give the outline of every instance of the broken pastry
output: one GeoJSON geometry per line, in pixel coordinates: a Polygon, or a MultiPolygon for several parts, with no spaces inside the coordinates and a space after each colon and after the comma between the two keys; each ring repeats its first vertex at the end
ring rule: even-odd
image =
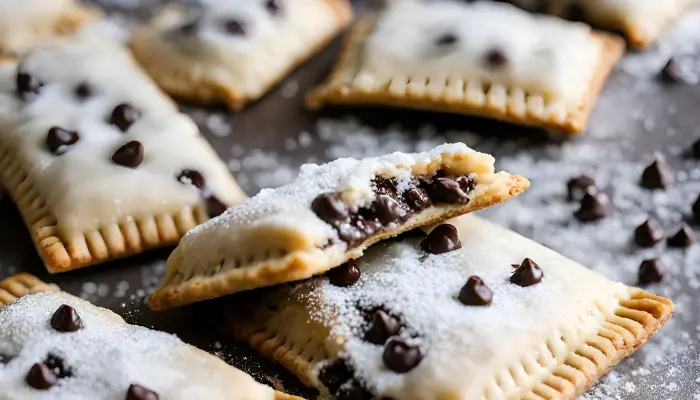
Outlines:
{"type": "Polygon", "coordinates": [[[204,0],[187,8],[184,4],[169,5],[159,12],[150,23],[136,32],[131,43],[137,59],[165,91],[176,97],[197,102],[223,104],[237,111],[248,103],[261,97],[295,68],[320,50],[348,24],[352,15],[349,3],[345,0],[264,0],[232,1],[204,0]]]}
{"type": "Polygon", "coordinates": [[[588,26],[548,16],[534,16],[509,4],[484,2],[470,3],[440,0],[429,2],[407,0],[393,2],[384,10],[357,21],[348,34],[338,61],[326,83],[308,95],[307,103],[311,109],[318,109],[327,104],[382,105],[469,114],[571,133],[583,131],[600,90],[625,48],[622,40],[612,35],[591,30],[588,26]]]}
{"type": "Polygon", "coordinates": [[[281,363],[310,386],[318,389],[323,399],[466,399],[543,399],[572,400],[587,390],[598,378],[648,340],[674,314],[672,301],[610,280],[553,251],[515,233],[474,216],[463,216],[433,229],[428,236],[406,238],[373,246],[354,264],[361,275],[352,285],[339,285],[327,276],[252,293],[248,299],[232,302],[232,328],[236,338],[248,342],[261,353],[281,363]]]}
{"type": "Polygon", "coordinates": [[[212,148],[200,134],[197,127],[138,67],[124,49],[104,39],[80,35],[39,46],[19,60],[0,63],[0,181],[17,205],[48,270],[53,273],[66,271],[141,252],[148,248],[175,244],[186,231],[241,199],[245,196],[212,148]]]}
{"type": "Polygon", "coordinates": [[[304,165],[298,178],[289,184],[276,189],[264,189],[256,196],[230,209],[220,217],[189,232],[169,258],[165,276],[159,288],[150,296],[149,306],[156,310],[195,302],[245,290],[303,279],[322,273],[360,255],[371,244],[416,228],[497,204],[524,191],[530,184],[525,178],[503,172],[494,173],[494,157],[473,150],[461,143],[442,145],[430,151],[414,154],[396,153],[377,158],[359,160],[348,158],[340,159],[324,165],[304,165]]]}

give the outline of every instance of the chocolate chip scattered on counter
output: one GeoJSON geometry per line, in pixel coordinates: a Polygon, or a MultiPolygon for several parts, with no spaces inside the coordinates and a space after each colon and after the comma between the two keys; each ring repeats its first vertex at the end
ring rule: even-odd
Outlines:
{"type": "Polygon", "coordinates": [[[117,106],[113,111],[110,120],[110,122],[120,129],[121,131],[125,132],[137,121],[140,116],[140,112],[135,108],[131,105],[127,103],[124,103],[117,106]]]}
{"type": "Polygon", "coordinates": [[[317,196],[312,202],[311,207],[315,214],[321,219],[330,223],[347,219],[349,216],[349,210],[342,200],[340,195],[336,193],[327,193],[317,196]]]}
{"type": "Polygon", "coordinates": [[[540,283],[544,275],[542,270],[534,261],[526,257],[510,278],[510,282],[522,287],[528,287],[540,283]]]}
{"type": "Polygon", "coordinates": [[[386,345],[383,354],[383,360],[386,367],[395,372],[400,373],[405,373],[418,366],[422,359],[422,355],[420,349],[416,346],[408,344],[405,339],[398,337],[394,337],[389,340],[386,345]]]}
{"type": "Polygon", "coordinates": [[[452,179],[443,177],[441,178],[436,178],[430,187],[429,191],[429,195],[432,200],[437,203],[466,204],[470,201],[467,194],[463,191],[459,183],[452,179]]]}
{"type": "Polygon", "coordinates": [[[80,100],[83,101],[92,96],[94,91],[94,90],[90,84],[86,82],[82,82],[75,87],[74,92],[75,96],[80,100]]]}
{"type": "Polygon", "coordinates": [[[471,276],[467,281],[467,282],[461,289],[458,298],[462,304],[470,306],[485,306],[490,305],[492,301],[493,293],[479,277],[475,276],[471,276]]]}
{"type": "Polygon", "coordinates": [[[698,139],[692,144],[691,148],[693,157],[696,159],[700,159],[700,139],[698,139]]]}
{"type": "Polygon", "coordinates": [[[435,45],[439,46],[440,47],[447,47],[452,46],[457,43],[459,39],[455,34],[451,33],[445,33],[441,35],[435,40],[435,45]]]}
{"type": "Polygon", "coordinates": [[[587,174],[583,174],[579,176],[571,179],[567,183],[567,189],[568,195],[567,197],[569,201],[580,201],[586,193],[590,187],[595,188],[596,183],[594,178],[587,174]]]}
{"type": "Polygon", "coordinates": [[[349,366],[341,359],[340,359],[323,367],[318,374],[319,379],[328,390],[330,393],[335,394],[343,384],[353,378],[353,372],[349,366]]]}
{"type": "Polygon", "coordinates": [[[496,69],[501,68],[507,65],[509,61],[505,54],[501,50],[497,49],[492,49],[486,53],[484,59],[485,63],[488,67],[496,69]]]}
{"type": "Polygon", "coordinates": [[[432,202],[429,197],[427,193],[424,189],[416,187],[406,190],[403,194],[403,198],[405,202],[410,208],[413,212],[419,212],[431,206],[432,202]]]}
{"type": "Polygon", "coordinates": [[[27,73],[19,72],[16,77],[16,85],[17,93],[19,97],[26,101],[31,101],[35,99],[39,94],[44,83],[34,76],[27,73]]]}
{"type": "Polygon", "coordinates": [[[442,224],[433,229],[424,240],[420,244],[421,249],[429,253],[436,254],[446,253],[461,248],[462,246],[457,230],[453,225],[447,224],[442,224]]]}
{"type": "Polygon", "coordinates": [[[346,287],[354,284],[361,278],[361,272],[354,260],[350,260],[345,263],[337,267],[330,269],[326,274],[331,284],[335,286],[346,287]]]}
{"type": "Polygon", "coordinates": [[[379,309],[373,312],[369,326],[369,327],[364,337],[365,340],[373,344],[384,345],[389,338],[393,336],[398,335],[400,328],[398,321],[383,310],[379,309]]]}
{"type": "Polygon", "coordinates": [[[159,400],[159,395],[155,392],[144,387],[136,384],[132,384],[129,388],[127,393],[126,400],[159,400]]]}
{"type": "Polygon", "coordinates": [[[668,270],[665,264],[658,258],[654,258],[645,260],[641,263],[638,274],[638,282],[643,285],[661,282],[665,279],[668,270]]]}
{"type": "Polygon", "coordinates": [[[268,12],[272,15],[277,15],[279,14],[281,10],[281,6],[279,2],[279,0],[267,0],[265,3],[265,7],[268,12]]]}
{"type": "Polygon", "coordinates": [[[575,217],[581,221],[585,222],[598,220],[604,218],[607,214],[607,210],[609,201],[606,195],[590,188],[588,190],[581,200],[580,207],[575,213],[575,217]]]}
{"type": "Polygon", "coordinates": [[[246,27],[244,22],[236,19],[233,19],[225,21],[224,26],[225,31],[229,34],[233,35],[246,36],[246,27]]]}
{"type": "Polygon", "coordinates": [[[667,243],[669,247],[681,248],[685,248],[690,246],[696,241],[695,234],[693,231],[688,225],[684,224],[675,234],[668,238],[667,243]]]}
{"type": "Polygon", "coordinates": [[[689,85],[697,84],[700,79],[700,71],[697,67],[697,59],[691,56],[686,57],[682,56],[675,56],[669,59],[661,71],[661,76],[664,81],[671,83],[677,83],[689,85]]]}
{"type": "Polygon", "coordinates": [[[398,202],[388,195],[379,195],[372,205],[372,211],[374,216],[383,224],[388,224],[397,221],[406,216],[407,212],[402,208],[398,202]]]}
{"type": "Polygon", "coordinates": [[[191,186],[197,189],[201,192],[205,189],[206,182],[204,177],[199,171],[190,169],[185,169],[177,176],[177,180],[182,184],[191,186]]]}
{"type": "Polygon", "coordinates": [[[62,305],[56,310],[51,319],[51,327],[60,332],[76,332],[82,328],[82,321],[76,310],[72,307],[66,304],[62,305]]]}
{"type": "Polygon", "coordinates": [[[673,172],[668,164],[663,159],[657,158],[647,167],[643,171],[641,179],[641,185],[646,188],[651,189],[661,189],[666,187],[674,182],[673,172]]]}
{"type": "Polygon", "coordinates": [[[114,163],[131,168],[136,168],[142,163],[144,156],[144,147],[139,141],[130,141],[122,146],[113,154],[112,159],[114,163]]]}
{"type": "Polygon", "coordinates": [[[52,127],[49,131],[47,136],[46,143],[48,148],[53,154],[58,155],[64,154],[67,150],[68,147],[78,142],[80,138],[78,133],[75,131],[71,131],[58,127],[52,127]]]}
{"type": "Polygon", "coordinates": [[[58,383],[58,378],[52,371],[50,367],[43,363],[37,363],[32,366],[25,379],[26,383],[32,387],[39,390],[47,390],[54,386],[58,383]]]}
{"type": "Polygon", "coordinates": [[[692,210],[694,215],[696,219],[700,221],[700,194],[692,206],[692,210]]]}
{"type": "Polygon", "coordinates": [[[225,204],[221,201],[214,195],[210,195],[205,198],[205,203],[208,215],[211,218],[218,216],[224,213],[228,209],[228,205],[225,204]]]}
{"type": "Polygon", "coordinates": [[[664,233],[656,221],[652,219],[648,219],[643,223],[636,228],[634,232],[634,240],[637,245],[641,247],[650,247],[661,241],[664,237],[664,233]]]}

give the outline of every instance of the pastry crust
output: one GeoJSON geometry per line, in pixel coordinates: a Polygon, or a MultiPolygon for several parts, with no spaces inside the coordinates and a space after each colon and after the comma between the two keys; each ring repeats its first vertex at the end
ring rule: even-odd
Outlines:
{"type": "MultiPolygon", "coordinates": [[[[465,380],[484,387],[460,387],[459,375],[451,375],[451,380],[434,382],[429,385],[442,391],[413,394],[405,398],[468,398],[501,399],[533,399],[574,400],[618,362],[646,342],[673,315],[674,307],[670,300],[637,288],[618,286],[601,277],[592,277],[606,287],[582,315],[572,314],[565,323],[555,328],[555,332],[535,342],[531,352],[520,348],[505,361],[504,370],[495,369],[496,376],[482,375],[477,379],[472,376],[465,380]]],[[[339,289],[326,289],[323,277],[309,282],[268,290],[231,300],[231,328],[236,339],[245,341],[262,354],[282,364],[309,386],[318,388],[322,394],[321,398],[334,398],[319,378],[319,371],[325,366],[362,348],[355,339],[350,350],[346,345],[350,340],[341,332],[348,332],[346,326],[344,303],[335,303],[339,289]]],[[[420,384],[420,375],[427,372],[419,367],[406,376],[407,383],[391,386],[395,392],[374,394],[379,397],[389,395],[395,397],[420,384]]],[[[490,230],[489,226],[475,217],[467,216],[453,221],[462,233],[463,229],[490,230]]],[[[464,374],[477,364],[479,373],[492,370],[491,365],[503,365],[488,359],[463,359],[464,374]]],[[[506,313],[497,303],[505,301],[506,293],[495,289],[493,304],[483,312],[506,313]]],[[[465,337],[462,342],[452,344],[452,360],[462,360],[464,349],[473,339],[465,337]]],[[[390,247],[377,251],[376,260],[391,263],[383,254],[401,254],[390,247]]],[[[474,343],[480,349],[487,346],[483,353],[499,358],[489,348],[499,343],[474,343]]],[[[371,307],[366,298],[346,297],[351,303],[371,307]]],[[[396,282],[397,297],[408,296],[402,283],[396,282]]],[[[385,279],[379,266],[368,279],[385,279]]],[[[500,258],[514,250],[506,247],[494,247],[491,251],[501,249],[500,258]]],[[[512,232],[506,238],[517,247],[521,244],[512,232]]],[[[411,315],[397,315],[405,323],[411,324],[411,315]]],[[[546,278],[555,265],[542,266],[546,278]]],[[[422,363],[430,362],[431,350],[429,346],[422,363]]],[[[574,262],[561,268],[577,269],[582,267],[574,262]]],[[[427,292],[423,300],[431,302],[434,294],[427,292]]],[[[434,332],[418,331],[413,334],[430,336],[434,332]]],[[[469,248],[466,252],[480,252],[482,248],[469,248]]],[[[398,379],[404,375],[393,375],[391,379],[398,379]]],[[[543,315],[543,324],[547,324],[547,316],[543,315]]],[[[387,374],[381,367],[378,373],[387,374]]],[[[577,293],[572,287],[568,293],[577,293]]],[[[442,365],[443,374],[448,366],[442,365]]],[[[499,337],[508,335],[502,331],[499,337]]],[[[447,369],[451,374],[457,370],[447,369]]]]}
{"type": "Polygon", "coordinates": [[[329,78],[324,84],[307,95],[307,106],[314,111],[328,104],[361,105],[377,105],[414,108],[443,112],[461,113],[550,129],[570,134],[580,133],[584,130],[590,113],[607,78],[624,51],[624,42],[616,36],[600,32],[590,32],[590,38],[601,46],[600,54],[595,62],[592,77],[586,91],[578,100],[575,106],[568,106],[560,101],[550,100],[545,96],[519,88],[496,83],[490,84],[483,83],[476,79],[451,79],[441,76],[429,76],[425,79],[416,81],[408,77],[396,76],[384,84],[365,85],[357,76],[364,64],[365,43],[377,24],[378,15],[371,15],[356,22],[351,28],[344,41],[340,56],[329,78]]]}
{"type": "MultiPolygon", "coordinates": [[[[313,9],[319,17],[324,19],[310,38],[301,37],[300,30],[284,34],[300,37],[279,37],[271,38],[279,43],[261,43],[260,48],[246,50],[257,54],[243,54],[248,58],[247,63],[258,69],[272,68],[271,65],[262,66],[257,64],[270,62],[274,59],[276,73],[272,75],[265,73],[256,73],[252,75],[235,71],[231,64],[241,60],[227,59],[226,49],[221,45],[222,56],[200,55],[193,63],[192,54],[188,54],[174,44],[164,34],[174,22],[182,20],[184,12],[179,6],[168,6],[157,15],[152,22],[136,31],[131,42],[131,46],[137,59],[164,90],[173,96],[183,100],[206,104],[224,104],[233,110],[240,110],[249,103],[258,99],[284,79],[290,73],[327,45],[352,19],[352,8],[346,0],[304,0],[284,3],[286,7],[303,7],[313,9]],[[282,46],[285,40],[304,41],[299,50],[291,54],[284,54],[281,59],[275,46],[282,46]]],[[[310,21],[304,20],[303,23],[313,25],[310,21]]]]}
{"type": "Polygon", "coordinates": [[[0,307],[8,304],[26,295],[43,292],[55,292],[60,290],[55,284],[48,284],[42,281],[33,275],[26,273],[19,273],[6,278],[0,281],[0,307]]]}

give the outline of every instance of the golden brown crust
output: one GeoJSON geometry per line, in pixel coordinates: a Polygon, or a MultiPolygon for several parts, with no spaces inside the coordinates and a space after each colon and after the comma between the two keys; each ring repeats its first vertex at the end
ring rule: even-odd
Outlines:
{"type": "MultiPolygon", "coordinates": [[[[343,44],[341,54],[327,82],[307,95],[307,106],[312,110],[321,108],[327,104],[368,105],[378,105],[424,109],[434,111],[460,113],[497,119],[503,121],[551,129],[571,134],[578,133],[583,131],[595,101],[610,73],[624,51],[624,43],[619,37],[601,32],[594,32],[592,37],[601,42],[604,49],[588,92],[576,109],[568,111],[563,119],[537,111],[542,107],[532,108],[528,105],[538,97],[538,104],[546,103],[540,96],[527,94],[509,90],[504,104],[485,103],[481,104],[467,97],[464,90],[456,96],[447,93],[447,81],[444,91],[437,95],[426,87],[419,91],[407,90],[399,96],[391,92],[388,87],[384,87],[367,90],[353,84],[353,79],[360,67],[362,60],[362,44],[373,28],[377,16],[370,16],[356,22],[350,30],[343,44]]],[[[489,88],[483,94],[488,97],[489,88]]]]}
{"type": "Polygon", "coordinates": [[[0,307],[10,303],[25,295],[34,293],[45,292],[52,292],[59,291],[59,288],[53,284],[48,284],[42,281],[33,275],[25,273],[18,273],[20,274],[13,275],[0,281],[0,307]]]}

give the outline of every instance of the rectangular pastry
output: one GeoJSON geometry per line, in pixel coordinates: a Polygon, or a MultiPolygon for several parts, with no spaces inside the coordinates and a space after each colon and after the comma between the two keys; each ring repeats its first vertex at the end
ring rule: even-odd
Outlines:
{"type": "MultiPolygon", "coordinates": [[[[35,399],[50,399],[92,400],[99,399],[153,400],[163,399],[174,400],[208,399],[215,400],[302,400],[275,391],[271,388],[257,382],[247,374],[227,364],[218,358],[180,341],[176,336],[128,324],[118,315],[106,309],[98,307],[64,292],[29,294],[0,309],[0,400],[35,399]]],[[[26,282],[28,276],[20,276],[19,281],[26,282]]],[[[41,283],[42,288],[51,288],[48,284],[41,283]]]]}
{"type": "Polygon", "coordinates": [[[79,4],[77,0],[0,0],[0,58],[18,56],[40,43],[53,37],[71,34],[82,24],[97,17],[97,12],[79,4]]]}
{"type": "Polygon", "coordinates": [[[108,41],[83,35],[46,44],[28,53],[20,61],[0,62],[0,181],[18,206],[40,254],[50,272],[62,272],[143,251],[148,248],[175,244],[186,231],[242,199],[244,195],[212,148],[200,134],[197,127],[137,66],[125,50],[108,41]]]}
{"type": "Polygon", "coordinates": [[[151,309],[161,309],[213,298],[240,291],[308,278],[326,271],[360,255],[371,244],[415,228],[494,205],[519,194],[529,186],[529,181],[520,176],[494,171],[494,157],[476,152],[462,143],[441,145],[430,151],[412,154],[398,153],[360,160],[345,158],[321,166],[312,164],[302,166],[300,175],[289,184],[276,189],[264,189],[257,195],[229,209],[225,214],[190,231],[169,258],[161,286],[148,298],[151,309]]]}
{"type": "Polygon", "coordinates": [[[608,279],[551,250],[513,232],[473,216],[465,216],[435,228],[427,235],[372,246],[353,266],[362,273],[356,283],[346,286],[331,275],[254,293],[246,300],[231,301],[232,328],[236,338],[248,342],[261,353],[280,362],[308,385],[319,389],[323,399],[388,399],[415,400],[438,399],[501,399],[554,400],[574,399],[623,358],[640,346],[670,318],[674,309],[671,301],[608,279]]]}
{"type": "Polygon", "coordinates": [[[406,0],[391,3],[385,10],[357,21],[347,35],[341,55],[326,83],[308,95],[307,103],[310,108],[317,109],[327,104],[384,105],[469,114],[572,133],[583,131],[592,108],[607,77],[622,54],[624,43],[617,37],[592,30],[585,25],[564,21],[548,16],[533,16],[508,4],[484,2],[470,4],[441,0],[426,2],[406,0]]]}
{"type": "Polygon", "coordinates": [[[21,273],[9,277],[0,281],[0,308],[5,305],[10,303],[25,295],[42,292],[54,292],[59,290],[57,286],[52,284],[48,284],[40,280],[35,276],[25,273],[21,273]]]}
{"type": "Polygon", "coordinates": [[[265,0],[231,1],[203,0],[195,6],[179,4],[167,6],[157,14],[149,24],[136,31],[131,44],[137,59],[165,91],[178,98],[203,103],[224,104],[234,110],[242,109],[246,104],[259,98],[294,69],[321,49],[343,29],[352,18],[351,8],[347,0],[265,0]]]}

